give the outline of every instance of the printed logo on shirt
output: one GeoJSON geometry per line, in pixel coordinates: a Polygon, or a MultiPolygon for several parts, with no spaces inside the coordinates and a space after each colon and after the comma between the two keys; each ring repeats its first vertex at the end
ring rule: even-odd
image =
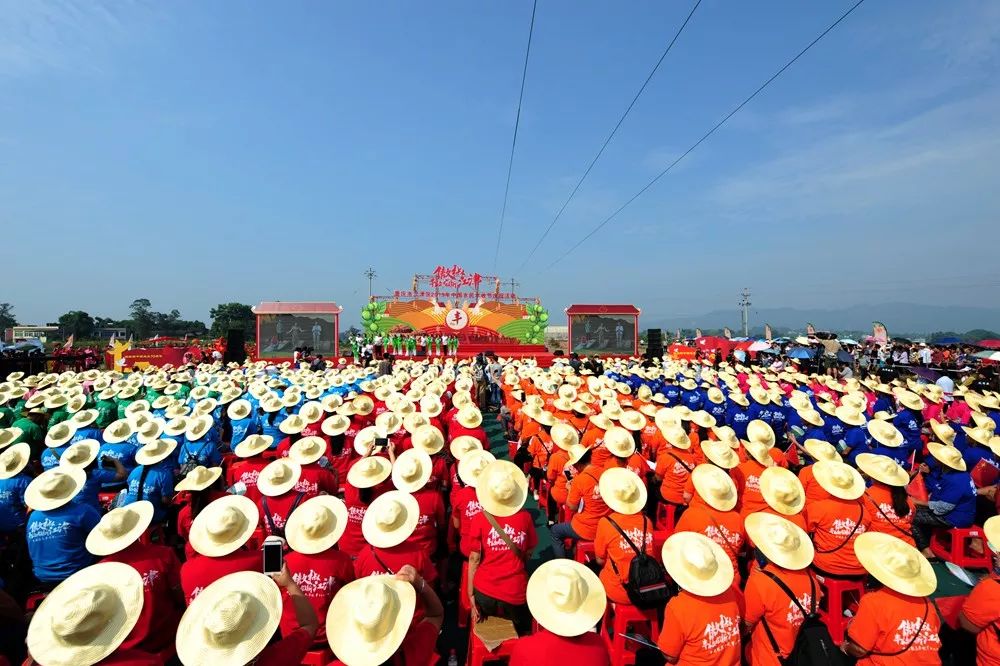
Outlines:
{"type": "Polygon", "coordinates": [[[735,422],[746,422],[749,420],[747,414],[743,412],[734,412],[732,419],[735,422]]]}
{"type": "MultiPolygon", "coordinates": [[[[916,617],[911,620],[905,619],[901,620],[892,641],[901,648],[908,646],[913,641],[910,650],[925,651],[938,651],[941,645],[940,639],[929,623],[924,622],[923,617],[916,617]],[[920,633],[917,635],[918,629],[920,633]]],[[[934,612],[933,608],[930,612],[934,612]]]]}
{"type": "Polygon", "coordinates": [[[834,520],[829,530],[829,534],[840,537],[847,537],[852,535],[856,536],[865,532],[865,526],[859,526],[855,529],[857,522],[850,518],[840,518],[834,520]]]}
{"type": "MultiPolygon", "coordinates": [[[[639,528],[632,528],[624,531],[631,541],[642,551],[652,544],[653,540],[653,534],[648,530],[643,530],[639,528]]],[[[632,548],[629,544],[623,537],[618,537],[618,548],[628,554],[633,554],[632,548]]]]}
{"type": "Polygon", "coordinates": [[[259,475],[259,470],[248,470],[243,472],[242,472],[238,480],[248,487],[257,487],[259,475]]]}
{"type": "Polygon", "coordinates": [[[307,572],[298,572],[293,574],[292,577],[305,596],[310,597],[323,597],[331,591],[336,586],[337,582],[336,577],[332,575],[324,577],[314,570],[310,570],[307,572]]]}
{"type": "Polygon", "coordinates": [[[348,506],[348,522],[361,524],[368,507],[363,506],[348,506]]]}
{"type": "Polygon", "coordinates": [[[732,532],[721,525],[710,525],[705,528],[704,534],[724,548],[728,547],[729,551],[738,552],[742,542],[742,536],[737,532],[732,532]]]}
{"type": "MultiPolygon", "coordinates": [[[[523,548],[526,541],[526,532],[516,529],[510,525],[502,525],[503,529],[513,543],[519,547],[523,548]]],[[[509,550],[509,548],[496,530],[497,529],[491,527],[490,531],[487,536],[487,546],[494,550],[509,550]]]]}
{"type": "Polygon", "coordinates": [[[319,490],[318,483],[312,482],[304,478],[300,478],[294,487],[294,491],[309,494],[317,494],[319,490]]]}
{"type": "Polygon", "coordinates": [[[466,505],[465,510],[465,518],[472,518],[482,512],[482,508],[478,501],[472,500],[466,505]]]}
{"type": "Polygon", "coordinates": [[[419,514],[417,522],[418,526],[428,525],[431,521],[431,516],[426,514],[419,514]]]}
{"type": "Polygon", "coordinates": [[[675,461],[672,469],[671,473],[676,476],[687,476],[689,473],[688,469],[679,461],[675,461]]]}
{"type": "Polygon", "coordinates": [[[714,622],[710,622],[706,625],[702,641],[702,649],[709,652],[718,652],[739,643],[739,627],[736,618],[720,614],[719,619],[714,622]]]}
{"type": "MultiPolygon", "coordinates": [[[[793,601],[789,599],[788,604],[788,610],[786,616],[786,620],[790,626],[794,628],[799,626],[804,622],[804,617],[800,609],[793,601]]],[[[810,593],[806,592],[799,596],[798,601],[802,608],[811,608],[812,602],[812,598],[810,593]]]]}
{"type": "Polygon", "coordinates": [[[151,569],[142,574],[143,586],[145,590],[150,590],[155,582],[160,578],[162,574],[159,570],[151,569]]]}
{"type": "Polygon", "coordinates": [[[45,519],[32,523],[28,529],[27,538],[28,541],[45,541],[62,537],[67,534],[70,528],[69,522],[63,521],[56,521],[46,517],[45,519]]]}
{"type": "Polygon", "coordinates": [[[272,513],[271,519],[276,529],[283,529],[285,522],[285,517],[278,513],[272,513]]]}
{"type": "Polygon", "coordinates": [[[753,475],[748,475],[746,478],[746,490],[758,493],[760,492],[759,483],[759,476],[753,475]]]}
{"type": "Polygon", "coordinates": [[[892,505],[887,503],[879,503],[878,507],[883,514],[891,521],[896,521],[900,520],[894,509],[892,505]]]}

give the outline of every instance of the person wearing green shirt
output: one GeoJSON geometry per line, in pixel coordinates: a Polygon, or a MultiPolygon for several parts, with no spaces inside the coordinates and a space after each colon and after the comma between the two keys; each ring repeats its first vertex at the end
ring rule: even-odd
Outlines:
{"type": "Polygon", "coordinates": [[[46,432],[42,425],[47,422],[46,413],[43,409],[35,408],[26,413],[22,412],[22,416],[13,422],[11,426],[21,430],[21,435],[12,444],[23,442],[28,443],[31,448],[33,459],[39,457],[41,452],[45,447],[44,441],[46,432]]]}
{"type": "Polygon", "coordinates": [[[98,412],[98,417],[95,424],[102,430],[117,419],[117,403],[112,399],[104,399],[98,398],[95,404],[95,408],[98,412]]]}

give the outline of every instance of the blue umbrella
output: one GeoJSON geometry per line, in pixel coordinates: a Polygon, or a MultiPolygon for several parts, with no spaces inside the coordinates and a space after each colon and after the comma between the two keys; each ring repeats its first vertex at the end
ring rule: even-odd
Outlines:
{"type": "Polygon", "coordinates": [[[839,362],[846,363],[852,363],[854,360],[850,353],[843,350],[839,350],[836,354],[836,357],[839,362]]]}
{"type": "Polygon", "coordinates": [[[814,357],[815,352],[807,348],[801,347],[796,347],[788,350],[786,355],[790,358],[797,359],[810,359],[814,357]]]}
{"type": "Polygon", "coordinates": [[[938,340],[932,344],[947,345],[958,344],[962,341],[957,337],[945,337],[938,340]]]}

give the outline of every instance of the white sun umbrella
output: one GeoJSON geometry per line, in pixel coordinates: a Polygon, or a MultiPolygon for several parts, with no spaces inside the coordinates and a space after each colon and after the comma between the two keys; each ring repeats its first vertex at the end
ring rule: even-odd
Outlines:
{"type": "Polygon", "coordinates": [[[771,348],[772,344],[764,340],[759,340],[754,342],[748,347],[748,351],[756,352],[759,351],[763,351],[771,348]]]}

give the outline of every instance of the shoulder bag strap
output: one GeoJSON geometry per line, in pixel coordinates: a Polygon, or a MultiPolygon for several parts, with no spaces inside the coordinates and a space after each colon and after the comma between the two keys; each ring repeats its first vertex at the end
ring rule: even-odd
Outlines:
{"type": "MultiPolygon", "coordinates": [[[[738,555],[732,548],[727,539],[723,535],[723,542],[726,548],[733,557],[734,559],[738,559],[738,555]]],[[[709,519],[716,528],[722,532],[723,530],[722,526],[718,524],[718,523],[710,513],[706,512],[709,519]]]]}
{"type": "MultiPolygon", "coordinates": [[[[634,543],[630,538],[610,516],[606,516],[606,518],[625,540],[629,546],[635,553],[637,557],[642,552],[634,543]]],[[[642,538],[643,546],[645,546],[647,519],[645,515],[643,515],[643,533],[642,538]]],[[[616,575],[620,577],[620,573],[613,559],[609,557],[608,561],[611,565],[616,575]]]]}
{"type": "Polygon", "coordinates": [[[838,551],[849,543],[854,536],[861,524],[864,514],[864,505],[859,502],[859,505],[861,509],[861,513],[858,520],[855,525],[855,526],[845,540],[840,544],[834,548],[829,550],[814,549],[816,553],[827,554],[838,551]]]}
{"type": "Polygon", "coordinates": [[[372,554],[378,564],[390,574],[395,576],[395,571],[386,565],[378,555],[376,550],[374,546],[370,546],[372,554]]]}
{"type": "Polygon", "coordinates": [[[278,529],[275,524],[267,502],[267,498],[262,496],[262,506],[265,518],[268,524],[271,534],[278,535],[283,534],[278,529]]]}
{"type": "Polygon", "coordinates": [[[672,457],[686,469],[689,473],[693,471],[694,467],[690,467],[686,464],[675,454],[668,450],[664,451],[672,457]]]}
{"type": "Polygon", "coordinates": [[[866,491],[864,496],[876,509],[883,518],[898,531],[904,535],[912,538],[912,532],[903,529],[890,519],[875,500],[869,496],[866,491]]]}
{"type": "Polygon", "coordinates": [[[482,513],[486,519],[511,551],[520,559],[524,561],[524,552],[519,548],[491,514],[484,510],[483,509],[482,513]]]}
{"type": "MultiPolygon", "coordinates": [[[[760,573],[761,573],[769,578],[782,589],[782,590],[792,601],[802,614],[804,618],[809,616],[791,589],[777,576],[772,573],[772,572],[760,569],[760,573]]],[[[810,580],[813,592],[815,592],[814,584],[812,584],[812,578],[810,575],[810,580]]],[[[814,607],[815,603],[812,604],[814,607]]]]}
{"type": "Polygon", "coordinates": [[[890,657],[902,655],[910,649],[920,635],[927,621],[930,610],[930,604],[926,597],[925,600],[925,614],[919,626],[911,639],[903,649],[892,652],[879,652],[873,651],[867,652],[865,656],[875,656],[890,657]]]}

